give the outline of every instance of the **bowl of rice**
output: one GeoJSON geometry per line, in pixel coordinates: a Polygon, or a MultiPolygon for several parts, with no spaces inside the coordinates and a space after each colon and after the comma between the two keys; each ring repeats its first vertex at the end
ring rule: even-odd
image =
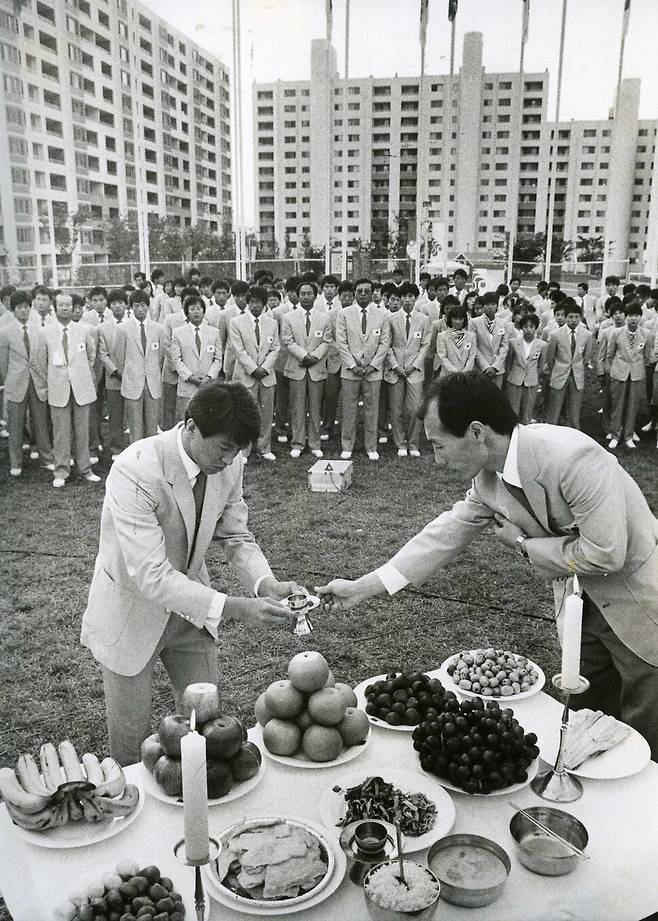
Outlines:
{"type": "Polygon", "coordinates": [[[434,918],[438,904],[440,892],[440,882],[431,870],[414,862],[403,860],[404,872],[408,888],[399,879],[399,862],[395,860],[382,863],[372,868],[364,879],[364,893],[369,916],[374,921],[393,921],[412,918],[418,921],[429,921],[434,918]]]}

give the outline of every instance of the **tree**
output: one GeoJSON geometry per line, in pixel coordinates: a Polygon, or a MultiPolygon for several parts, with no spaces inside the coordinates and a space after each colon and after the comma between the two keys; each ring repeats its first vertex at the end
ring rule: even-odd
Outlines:
{"type": "Polygon", "coordinates": [[[104,224],[104,243],[109,262],[136,262],[139,258],[139,238],[136,215],[133,211],[122,216],[110,219],[104,224]]]}
{"type": "Polygon", "coordinates": [[[324,257],[324,247],[316,247],[312,246],[308,232],[304,232],[302,236],[300,243],[302,255],[302,259],[319,259],[324,257]]]}
{"type": "MultiPolygon", "coordinates": [[[[514,245],[513,259],[515,263],[537,263],[545,260],[547,233],[540,233],[534,234],[524,233],[517,235],[514,245]]],[[[562,262],[567,260],[573,252],[574,244],[570,241],[566,241],[554,234],[552,239],[551,262],[562,262]]]]}
{"type": "Polygon", "coordinates": [[[604,236],[586,237],[579,234],[575,247],[577,254],[579,260],[586,262],[603,262],[605,247],[605,240],[604,236]]]}
{"type": "Polygon", "coordinates": [[[89,219],[90,213],[88,208],[82,206],[70,216],[65,203],[53,203],[53,220],[54,242],[59,254],[70,257],[76,248],[80,237],[80,233],[85,222],[89,219]]]}

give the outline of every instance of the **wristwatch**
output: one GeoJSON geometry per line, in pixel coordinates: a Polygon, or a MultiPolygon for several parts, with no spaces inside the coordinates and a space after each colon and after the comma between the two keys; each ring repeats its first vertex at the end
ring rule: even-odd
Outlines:
{"type": "Polygon", "coordinates": [[[521,554],[522,554],[524,558],[528,559],[527,551],[524,545],[526,539],[527,539],[526,535],[520,535],[515,538],[515,541],[521,554]]]}

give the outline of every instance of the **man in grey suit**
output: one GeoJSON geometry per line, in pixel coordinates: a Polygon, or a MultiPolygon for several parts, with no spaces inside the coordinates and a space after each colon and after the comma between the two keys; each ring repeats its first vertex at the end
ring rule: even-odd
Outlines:
{"type": "Polygon", "coordinates": [[[580,431],[552,425],[522,425],[493,380],[478,371],[443,376],[429,390],[423,409],[427,436],[434,449],[436,461],[473,480],[467,495],[408,542],[388,563],[355,581],[335,580],[317,591],[326,597],[325,607],[332,610],[351,607],[376,594],[396,592],[408,584],[420,585],[450,561],[492,523],[494,535],[529,562],[541,577],[552,579],[559,633],[564,600],[571,591],[571,575],[577,574],[583,589],[582,675],[590,681],[591,690],[575,699],[578,707],[594,707],[623,719],[643,734],[651,746],[653,759],[658,757],[658,524],[637,484],[610,453],[580,431]]]}
{"type": "Polygon", "coordinates": [[[122,764],[139,761],[141,741],[151,732],[151,691],[154,666],[160,657],[172,684],[177,705],[186,686],[196,681],[217,681],[216,642],[221,621],[242,621],[254,627],[285,626],[291,622],[289,612],[277,602],[299,588],[294,582],[279,582],[247,527],[248,511],[243,498],[241,451],[258,437],[261,417],[253,399],[244,386],[213,381],[201,386],[187,407],[185,421],[168,431],[132,444],[114,463],[106,481],[99,548],[86,611],[83,616],[81,640],[102,666],[111,754],[122,764]],[[238,574],[247,597],[234,597],[212,587],[204,558],[212,540],[221,549],[238,574]]]}

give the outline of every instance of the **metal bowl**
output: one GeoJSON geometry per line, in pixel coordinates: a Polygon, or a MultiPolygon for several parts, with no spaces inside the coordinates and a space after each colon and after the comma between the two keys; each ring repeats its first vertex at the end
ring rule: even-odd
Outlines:
{"type": "MultiPolygon", "coordinates": [[[[533,872],[543,875],[556,876],[570,873],[577,865],[579,858],[565,849],[562,845],[547,836],[520,813],[516,812],[510,822],[510,832],[515,841],[517,857],[522,865],[533,872]]],[[[584,825],[572,815],[564,811],[546,806],[525,808],[525,811],[570,843],[582,850],[586,847],[588,840],[588,833],[584,825]]]]}
{"type": "Polygon", "coordinates": [[[430,868],[440,882],[442,898],[446,901],[462,907],[482,907],[493,903],[502,893],[511,869],[511,861],[504,849],[495,842],[481,836],[470,834],[459,834],[448,836],[434,843],[429,850],[427,860],[430,868]],[[445,866],[445,854],[454,850],[453,859],[458,864],[463,862],[465,866],[477,856],[478,850],[494,856],[495,860],[480,855],[481,859],[490,860],[494,871],[498,862],[500,872],[494,874],[497,878],[485,885],[477,885],[475,881],[464,879],[461,883],[457,881],[455,873],[447,873],[445,866]]]}
{"type": "Polygon", "coordinates": [[[370,877],[376,870],[386,866],[399,867],[398,860],[381,863],[371,868],[365,877],[363,890],[369,917],[374,921],[407,921],[412,918],[416,921],[430,921],[435,917],[441,892],[441,884],[435,874],[428,868],[420,864],[405,860],[403,865],[408,866],[412,864],[427,873],[437,885],[436,895],[431,903],[424,908],[411,911],[400,910],[382,907],[369,895],[367,889],[370,877]]]}

